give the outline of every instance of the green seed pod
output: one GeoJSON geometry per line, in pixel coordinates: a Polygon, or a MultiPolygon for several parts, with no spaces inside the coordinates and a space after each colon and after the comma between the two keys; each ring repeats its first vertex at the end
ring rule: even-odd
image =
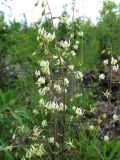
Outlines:
{"type": "Polygon", "coordinates": [[[36,8],[38,6],[39,2],[40,1],[36,1],[35,6],[36,8]]]}
{"type": "Polygon", "coordinates": [[[39,18],[38,23],[39,24],[43,21],[41,20],[43,19],[39,18]]]}
{"type": "Polygon", "coordinates": [[[106,113],[103,113],[102,117],[104,118],[102,119],[106,119],[107,117],[106,113]]]}
{"type": "Polygon", "coordinates": [[[97,123],[99,126],[102,122],[103,121],[99,118],[101,117],[98,117],[97,122],[97,123]]]}
{"type": "Polygon", "coordinates": [[[46,15],[45,14],[45,10],[42,11],[42,16],[46,15]]]}
{"type": "Polygon", "coordinates": [[[41,4],[42,7],[46,6],[45,5],[44,0],[43,0],[41,4]]]}

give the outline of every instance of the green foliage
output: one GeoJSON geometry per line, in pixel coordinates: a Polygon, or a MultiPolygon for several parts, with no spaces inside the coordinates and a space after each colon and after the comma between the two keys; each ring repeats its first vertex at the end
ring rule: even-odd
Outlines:
{"type": "Polygon", "coordinates": [[[97,33],[100,43],[100,49],[102,50],[106,48],[111,44],[113,48],[113,50],[119,54],[120,50],[119,46],[118,48],[119,41],[120,31],[119,33],[120,23],[120,15],[117,11],[117,7],[115,3],[110,1],[104,1],[102,10],[100,12],[100,19],[97,25],[97,33]]]}
{"type": "MultiPolygon", "coordinates": [[[[36,24],[28,25],[26,19],[22,22],[11,21],[9,25],[5,22],[4,13],[0,12],[0,160],[20,160],[27,152],[26,148],[30,148],[32,144],[35,145],[32,140],[34,139],[36,144],[38,140],[33,133],[41,133],[45,135],[48,143],[45,142],[45,138],[43,137],[39,139],[39,146],[44,142],[46,143],[47,155],[44,159],[49,159],[50,156],[55,159],[53,151],[55,151],[53,144],[49,145],[48,140],[49,137],[48,130],[52,130],[56,126],[49,124],[44,131],[41,121],[45,119],[47,114],[48,114],[47,121],[51,122],[55,120],[58,121],[58,129],[62,129],[60,117],[63,121],[63,117],[58,113],[53,114],[44,113],[38,104],[39,99],[42,98],[38,93],[36,84],[35,70],[39,68],[39,62],[43,57],[47,58],[41,54],[47,49],[37,41],[37,36],[39,28],[36,24]],[[32,54],[33,52],[39,53],[35,58],[32,54]],[[37,129],[36,125],[41,126],[37,129]]],[[[114,52],[117,58],[120,53],[120,15],[116,11],[117,7],[115,3],[108,0],[103,2],[103,7],[100,12],[100,18],[97,24],[95,25],[88,19],[83,21],[83,18],[78,18],[71,22],[69,28],[66,24],[59,22],[55,29],[56,41],[69,41],[69,38],[73,32],[73,40],[70,50],[75,50],[76,58],[71,57],[70,59],[65,58],[65,61],[74,65],[76,69],[81,70],[84,72],[100,66],[101,60],[105,56],[100,54],[102,50],[112,46],[114,52]],[[79,42],[78,48],[74,49],[74,46],[77,41],[79,42]],[[85,36],[79,36],[78,33],[82,31],[85,36]]],[[[61,160],[71,159],[80,160],[84,159],[89,160],[93,159],[110,160],[119,160],[120,155],[119,153],[120,143],[118,140],[114,139],[108,142],[104,142],[98,139],[99,126],[96,125],[97,121],[94,117],[86,120],[85,118],[78,120],[76,115],[73,125],[71,121],[65,125],[66,132],[65,137],[66,142],[65,155],[60,155],[61,160]],[[67,142],[69,142],[70,138],[73,140],[73,145],[78,144],[74,147],[68,148],[67,142]],[[94,130],[90,131],[89,128],[91,124],[95,125],[94,130]]],[[[71,79],[70,87],[67,99],[69,100],[69,95],[75,99],[68,102],[69,107],[68,111],[71,115],[74,105],[83,109],[89,112],[91,108],[96,108],[96,104],[92,99],[96,98],[93,92],[93,87],[85,88],[84,84],[79,81],[76,82],[73,76],[71,74],[70,81],[71,79]]],[[[40,25],[45,28],[47,32],[53,33],[52,22],[50,18],[46,18],[44,22],[40,25]]],[[[52,55],[58,54],[54,40],[48,47],[49,51],[52,55]]],[[[70,18],[65,8],[61,17],[70,18]]],[[[54,78],[58,78],[63,71],[58,74],[54,74],[54,78]]],[[[56,70],[56,65],[53,69],[54,71],[59,70],[59,66],[56,70]]],[[[70,117],[65,118],[69,121],[70,117]]],[[[33,158],[37,160],[38,156],[33,158]]],[[[61,133],[56,136],[60,137],[61,133]]]]}

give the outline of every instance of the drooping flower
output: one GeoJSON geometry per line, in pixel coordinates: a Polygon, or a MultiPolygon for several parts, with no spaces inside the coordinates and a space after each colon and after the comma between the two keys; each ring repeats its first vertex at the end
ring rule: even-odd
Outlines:
{"type": "Polygon", "coordinates": [[[67,18],[63,16],[61,17],[60,18],[60,22],[64,24],[67,24],[67,18]]]}
{"type": "Polygon", "coordinates": [[[40,64],[42,72],[47,75],[50,75],[49,62],[48,60],[44,61],[46,60],[42,60],[41,62],[40,60],[40,64]]]}
{"type": "Polygon", "coordinates": [[[79,116],[85,115],[84,114],[84,110],[83,112],[81,108],[76,108],[76,109],[75,113],[79,116]]]}
{"type": "Polygon", "coordinates": [[[69,85],[69,81],[65,76],[64,81],[64,85],[67,86],[69,85]]]}
{"type": "Polygon", "coordinates": [[[45,120],[43,120],[41,124],[42,124],[43,127],[46,127],[47,125],[47,121],[45,120]]]}
{"type": "Polygon", "coordinates": [[[35,145],[31,145],[31,147],[26,153],[26,158],[31,158],[35,156],[41,157],[41,156],[45,154],[45,152],[44,145],[42,144],[33,144],[35,145]]]}
{"type": "Polygon", "coordinates": [[[75,45],[79,45],[80,42],[78,41],[74,42],[77,44],[75,45]]]}
{"type": "Polygon", "coordinates": [[[84,34],[82,30],[81,32],[76,33],[78,34],[78,36],[83,37],[84,34]]]}
{"type": "Polygon", "coordinates": [[[75,78],[78,79],[83,80],[83,73],[80,71],[76,71],[75,74],[75,78]]]}
{"type": "Polygon", "coordinates": [[[57,111],[59,111],[57,112],[63,111],[67,109],[67,106],[62,103],[62,101],[59,105],[58,103],[53,101],[52,103],[52,101],[48,101],[45,105],[44,107],[49,110],[54,111],[52,112],[57,111]]]}
{"type": "Polygon", "coordinates": [[[75,70],[74,69],[74,65],[68,65],[68,69],[71,71],[75,70]]]}
{"type": "Polygon", "coordinates": [[[64,49],[68,49],[70,45],[70,41],[69,43],[65,40],[66,41],[61,41],[60,44],[60,46],[64,48],[64,49]]]}
{"type": "Polygon", "coordinates": [[[35,50],[32,54],[32,56],[35,56],[37,53],[35,50]]]}
{"type": "Polygon", "coordinates": [[[48,33],[45,35],[45,39],[49,42],[53,41],[55,37],[55,32],[54,34],[48,33]]]}
{"type": "Polygon", "coordinates": [[[100,53],[103,54],[104,54],[106,50],[104,50],[100,53]]]}
{"type": "Polygon", "coordinates": [[[67,147],[69,151],[71,148],[77,148],[73,145],[73,141],[71,141],[70,138],[68,142],[65,142],[66,146],[66,149],[67,147]]]}
{"type": "Polygon", "coordinates": [[[65,63],[65,62],[62,57],[59,57],[57,60],[57,65],[64,65],[65,63]]]}
{"type": "Polygon", "coordinates": [[[108,59],[107,59],[103,61],[103,64],[106,66],[108,63],[108,59]]]}
{"type": "Polygon", "coordinates": [[[37,83],[40,88],[42,84],[45,84],[45,78],[43,77],[39,77],[38,81],[37,82],[37,83]]]}
{"type": "Polygon", "coordinates": [[[37,77],[41,75],[40,71],[38,70],[35,71],[35,76],[37,77]]]}
{"type": "Polygon", "coordinates": [[[112,66],[113,71],[117,72],[119,68],[119,67],[118,63],[117,65],[112,66]]]}
{"type": "Polygon", "coordinates": [[[117,121],[118,119],[119,121],[119,116],[116,114],[113,115],[113,120],[117,121]]]}
{"type": "Polygon", "coordinates": [[[100,74],[99,76],[99,80],[101,80],[105,79],[105,74],[100,74]]]}
{"type": "Polygon", "coordinates": [[[40,127],[35,126],[33,129],[33,134],[36,138],[37,137],[40,135],[41,131],[39,128],[40,127]]]}
{"type": "Polygon", "coordinates": [[[91,131],[94,130],[94,126],[92,125],[91,124],[89,128],[91,131]]]}
{"type": "Polygon", "coordinates": [[[103,96],[106,96],[108,99],[109,97],[111,94],[112,93],[108,91],[108,90],[107,88],[106,92],[101,92],[105,95],[103,96]]]}
{"type": "Polygon", "coordinates": [[[43,106],[45,105],[45,102],[43,98],[42,97],[39,101],[39,104],[43,106]]]}
{"type": "Polygon", "coordinates": [[[117,63],[117,59],[116,59],[112,57],[111,59],[111,63],[112,65],[116,65],[117,63]]]}
{"type": "Polygon", "coordinates": [[[77,50],[78,49],[78,45],[76,45],[78,44],[74,45],[74,49],[77,50]]]}
{"type": "Polygon", "coordinates": [[[60,85],[56,84],[54,84],[54,89],[59,93],[61,93],[62,89],[61,89],[60,85]]]}
{"type": "Polygon", "coordinates": [[[61,102],[59,105],[59,109],[57,110],[62,111],[64,111],[65,110],[66,112],[67,106],[61,102]]]}
{"type": "Polygon", "coordinates": [[[73,106],[72,109],[73,110],[75,111],[76,110],[76,106],[73,106]]]}
{"type": "Polygon", "coordinates": [[[70,53],[74,58],[76,55],[77,54],[73,51],[71,51],[70,53]]]}
{"type": "MultiPolygon", "coordinates": [[[[45,32],[47,31],[43,28],[41,30],[41,27],[38,31],[39,35],[43,37],[47,42],[49,42],[53,41],[55,37],[55,33],[52,34],[52,33],[45,32]]],[[[43,11],[44,13],[44,10],[43,11]]]]}
{"type": "Polygon", "coordinates": [[[45,95],[50,89],[49,87],[45,86],[44,88],[40,88],[39,91],[40,96],[41,95],[45,95]]]}
{"type": "Polygon", "coordinates": [[[50,61],[46,60],[47,61],[44,60],[40,61],[40,66],[44,68],[45,67],[47,66],[48,68],[49,64],[49,62],[50,61]]]}
{"type": "Polygon", "coordinates": [[[54,137],[50,137],[49,139],[48,137],[48,142],[52,144],[54,144],[55,140],[54,137]]]}
{"type": "Polygon", "coordinates": [[[104,136],[104,141],[108,141],[107,142],[109,141],[109,136],[107,135],[104,136]]]}

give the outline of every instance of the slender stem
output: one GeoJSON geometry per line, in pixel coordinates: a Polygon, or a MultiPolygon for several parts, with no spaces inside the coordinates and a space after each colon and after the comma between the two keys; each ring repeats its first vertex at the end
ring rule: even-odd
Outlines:
{"type": "Polygon", "coordinates": [[[107,87],[109,87],[108,91],[110,94],[108,98],[108,105],[111,111],[111,98],[112,84],[112,66],[111,62],[112,54],[112,47],[110,47],[110,75],[109,86],[107,87]]]}
{"type": "MultiPolygon", "coordinates": [[[[62,127],[63,125],[62,132],[62,149],[64,146],[64,140],[65,130],[64,132],[65,128],[65,117],[66,113],[65,115],[66,110],[65,112],[66,108],[65,110],[66,96],[65,89],[64,80],[65,76],[64,78],[64,73],[62,64],[59,52],[58,54],[58,58],[60,62],[61,72],[62,70],[62,76],[63,90],[63,103],[64,107],[63,112],[63,122],[62,127]]],[[[49,5],[48,0],[46,0],[47,5],[50,13],[52,23],[54,31],[55,31],[55,29],[53,19],[52,13],[49,5]]],[[[56,131],[53,133],[55,133],[54,137],[56,137],[56,131]]],[[[55,119],[55,124],[56,122],[57,124],[56,118],[55,119]]],[[[55,131],[56,129],[56,124],[55,125],[55,131]]],[[[63,152],[62,153],[63,155],[63,152]]]]}
{"type": "Polygon", "coordinates": [[[75,0],[73,0],[72,5],[73,3],[73,13],[72,20],[73,28],[74,40],[74,44],[75,42],[75,19],[74,21],[75,17],[75,0]]]}
{"type": "Polygon", "coordinates": [[[84,46],[83,35],[82,38],[82,45],[81,58],[81,63],[82,61],[81,66],[82,69],[82,62],[83,64],[84,58],[84,46]]]}

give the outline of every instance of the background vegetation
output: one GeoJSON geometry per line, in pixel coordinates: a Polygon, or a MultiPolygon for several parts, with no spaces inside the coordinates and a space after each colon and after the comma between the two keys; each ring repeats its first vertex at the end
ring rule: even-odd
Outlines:
{"type": "MultiPolygon", "coordinates": [[[[36,83],[35,71],[38,67],[37,61],[39,61],[40,57],[34,57],[33,55],[38,47],[39,45],[37,40],[38,28],[37,24],[29,25],[28,26],[26,18],[23,23],[14,21],[7,24],[5,20],[5,13],[0,12],[0,160],[17,160],[22,159],[26,152],[24,148],[31,143],[27,139],[28,134],[33,128],[41,123],[43,115],[37,113],[36,109],[39,101],[39,96],[37,87],[35,83],[36,83]],[[9,146],[13,145],[15,147],[11,150],[9,146]]],[[[87,96],[80,99],[76,100],[84,109],[89,109],[89,106],[94,107],[98,105],[97,103],[98,101],[103,102],[104,98],[102,96],[98,97],[99,93],[96,90],[97,76],[99,72],[101,73],[103,69],[101,63],[105,58],[107,58],[106,54],[101,54],[102,51],[112,46],[112,49],[115,54],[116,58],[120,59],[120,13],[118,10],[118,6],[113,2],[109,1],[105,1],[102,8],[100,12],[100,17],[96,25],[93,24],[90,19],[84,19],[80,17],[74,20],[74,25],[72,22],[70,31],[63,23],[58,23],[57,27],[55,28],[56,32],[56,36],[58,41],[67,40],[71,33],[71,30],[74,29],[74,40],[79,42],[80,44],[76,51],[77,60],[74,63],[75,66],[79,68],[80,62],[85,75],[84,84],[88,89],[87,96]],[[83,37],[78,37],[76,33],[83,31],[84,35],[83,37]],[[94,79],[90,80],[89,75],[94,79]]],[[[115,140],[120,137],[120,131],[118,126],[117,134],[113,140],[108,143],[103,144],[96,142],[95,136],[97,131],[95,129],[93,136],[86,134],[86,128],[80,132],[79,139],[83,139],[81,141],[79,140],[78,144],[81,148],[79,158],[75,159],[74,154],[77,154],[73,147],[71,152],[73,152],[73,156],[69,157],[70,153],[66,151],[66,156],[62,159],[89,160],[95,159],[110,160],[120,160],[120,155],[119,150],[120,144],[119,140],[115,140]],[[90,142],[92,138],[92,144],[90,142]],[[95,148],[99,148],[99,150],[95,148]]],[[[118,90],[114,88],[114,95],[112,99],[113,105],[119,105],[120,101],[119,98],[119,85],[118,90]]],[[[48,32],[51,32],[51,27],[52,21],[47,17],[43,23],[42,21],[42,26],[44,26],[48,32]]],[[[69,16],[65,8],[64,8],[62,16],[69,16]]],[[[119,74],[115,78],[118,82],[120,79],[119,74]]],[[[104,90],[104,83],[101,90],[105,91],[104,90]]],[[[48,157],[42,159],[50,159],[48,157]]],[[[53,159],[55,158],[51,153],[53,159]]],[[[51,50],[53,49],[51,44],[51,50]]],[[[93,121],[94,118],[89,121],[93,121]]],[[[34,158],[37,160],[40,158],[34,158]]]]}

